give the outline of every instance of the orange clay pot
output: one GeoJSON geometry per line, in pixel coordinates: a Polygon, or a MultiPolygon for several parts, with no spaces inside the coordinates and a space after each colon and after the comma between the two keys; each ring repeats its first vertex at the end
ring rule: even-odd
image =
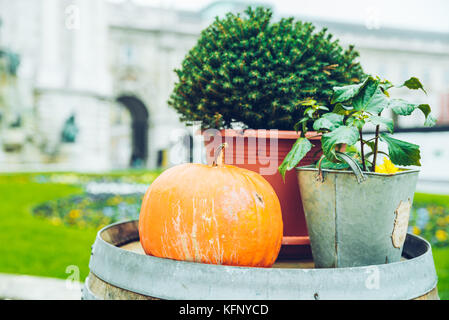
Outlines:
{"type": "Polygon", "coordinates": [[[140,215],[139,226],[140,240],[146,254],[164,258],[206,263],[238,266],[269,267],[275,262],[281,246],[283,225],[279,201],[271,185],[260,175],[248,170],[228,165],[181,164],[164,171],[151,185],[147,191],[143,200],[140,215]]]}
{"type": "MultiPolygon", "coordinates": [[[[294,131],[247,130],[241,131],[227,129],[218,131],[220,136],[208,134],[208,131],[202,131],[205,141],[207,162],[211,164],[215,148],[222,143],[226,142],[229,146],[225,151],[224,162],[259,173],[269,182],[275,191],[280,201],[284,226],[281,256],[300,258],[311,257],[310,243],[296,174],[295,170],[286,171],[284,182],[277,168],[282,162],[300,134],[294,131]],[[260,172],[264,168],[270,167],[276,167],[268,173],[260,172]],[[271,147],[270,143],[277,143],[277,151],[271,147]]],[[[315,132],[308,132],[306,135],[315,146],[299,164],[301,166],[312,164],[321,157],[321,137],[315,132]]]]}

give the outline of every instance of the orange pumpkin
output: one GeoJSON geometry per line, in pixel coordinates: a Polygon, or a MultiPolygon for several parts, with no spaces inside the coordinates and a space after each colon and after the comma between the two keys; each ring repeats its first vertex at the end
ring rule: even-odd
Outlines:
{"type": "Polygon", "coordinates": [[[194,164],[184,164],[173,167],[165,171],[151,184],[143,199],[139,221],[140,240],[146,254],[164,258],[215,264],[240,266],[269,267],[275,262],[280,249],[283,233],[283,227],[280,203],[271,185],[261,176],[255,172],[229,165],[217,164],[212,165],[194,164]]]}

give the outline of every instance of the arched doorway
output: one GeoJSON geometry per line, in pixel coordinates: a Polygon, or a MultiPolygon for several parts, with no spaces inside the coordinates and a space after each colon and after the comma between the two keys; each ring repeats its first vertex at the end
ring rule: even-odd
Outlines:
{"type": "Polygon", "coordinates": [[[129,110],[132,121],[132,149],[130,161],[130,167],[141,167],[145,165],[148,155],[148,127],[149,115],[146,107],[142,101],[134,96],[128,95],[124,95],[117,98],[117,101],[129,110]]]}

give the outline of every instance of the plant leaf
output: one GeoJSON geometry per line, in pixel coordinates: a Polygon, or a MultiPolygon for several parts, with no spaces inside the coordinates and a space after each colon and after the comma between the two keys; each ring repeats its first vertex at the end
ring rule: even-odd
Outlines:
{"type": "Polygon", "coordinates": [[[318,106],[317,108],[318,110],[322,110],[329,111],[329,108],[325,106],[318,106]]]}
{"type": "Polygon", "coordinates": [[[429,127],[431,127],[435,125],[437,120],[437,118],[431,113],[430,112],[426,118],[424,125],[424,126],[429,127]]]}
{"type": "Polygon", "coordinates": [[[306,99],[308,100],[301,101],[300,104],[304,106],[313,106],[315,105],[317,101],[313,99],[306,99]]]}
{"type": "Polygon", "coordinates": [[[356,117],[351,116],[351,117],[348,118],[345,123],[347,126],[351,126],[355,127],[359,130],[361,130],[365,124],[365,121],[356,117]]]}
{"type": "Polygon", "coordinates": [[[381,89],[387,94],[388,97],[387,89],[388,90],[393,87],[395,86],[390,82],[391,81],[385,80],[381,82],[380,85],[381,89]]]}
{"type": "Polygon", "coordinates": [[[315,111],[312,107],[307,108],[304,112],[304,115],[306,115],[310,118],[313,118],[313,113],[314,115],[315,111]]]}
{"type": "Polygon", "coordinates": [[[285,172],[294,168],[304,157],[312,148],[313,146],[308,139],[303,137],[299,137],[292,147],[290,151],[286,156],[281,164],[278,169],[284,180],[285,178],[285,172]]]}
{"type": "Polygon", "coordinates": [[[343,125],[343,120],[344,116],[334,113],[326,113],[316,120],[313,125],[313,129],[317,131],[325,129],[332,130],[342,125],[343,125]]]}
{"type": "Polygon", "coordinates": [[[422,84],[419,79],[415,77],[411,77],[411,78],[405,81],[400,87],[402,87],[404,86],[410,89],[416,90],[420,89],[425,93],[427,94],[422,84]]]}
{"type": "Polygon", "coordinates": [[[321,162],[321,168],[324,169],[337,169],[335,170],[345,169],[349,167],[349,165],[345,162],[339,162],[337,163],[329,161],[325,156],[321,162]]]}
{"type": "Polygon", "coordinates": [[[388,106],[389,102],[388,98],[383,92],[380,86],[380,81],[371,77],[370,76],[367,80],[366,84],[363,88],[353,100],[352,104],[355,110],[359,111],[363,111],[370,112],[376,114],[381,113],[384,108],[388,106]]]}
{"type": "MultiPolygon", "coordinates": [[[[374,153],[375,145],[375,141],[364,141],[364,144],[368,146],[372,151],[372,153],[374,153]]],[[[367,159],[367,157],[369,156],[365,155],[367,159]]]]}
{"type": "Polygon", "coordinates": [[[367,78],[362,82],[358,84],[336,87],[333,88],[334,94],[332,100],[332,104],[340,102],[344,102],[349,100],[355,97],[360,91],[364,86],[369,78],[367,78]]]}
{"type": "Polygon", "coordinates": [[[407,142],[401,140],[395,139],[386,134],[382,133],[380,135],[380,139],[388,144],[388,151],[390,159],[395,165],[402,165],[406,166],[413,165],[420,166],[420,151],[418,145],[407,142]]]}
{"type": "MultiPolygon", "coordinates": [[[[341,159],[337,154],[337,158],[339,162],[335,163],[330,161],[323,155],[323,159],[321,161],[321,168],[324,169],[332,169],[339,170],[349,168],[349,165],[345,162],[344,161],[340,161],[341,159]]],[[[363,166],[362,165],[358,152],[354,152],[350,151],[352,152],[345,152],[345,154],[349,156],[361,166],[363,166]]],[[[318,163],[320,162],[317,162],[316,166],[318,169],[318,163]]],[[[351,148],[346,148],[349,149],[351,148]]]]}
{"type": "Polygon", "coordinates": [[[419,108],[423,113],[426,118],[427,118],[430,113],[431,113],[431,109],[429,105],[430,104],[421,104],[416,107],[419,108]]]}
{"type": "Polygon", "coordinates": [[[393,112],[399,115],[406,116],[410,115],[414,110],[419,109],[422,111],[425,117],[425,121],[424,125],[428,127],[434,126],[436,123],[436,118],[431,112],[431,107],[427,104],[413,104],[401,99],[391,99],[389,106],[393,112]]]}
{"type": "Polygon", "coordinates": [[[297,133],[300,129],[301,124],[302,125],[303,131],[305,134],[304,130],[304,126],[305,128],[304,124],[311,119],[309,118],[305,118],[307,117],[303,118],[297,122],[294,126],[294,129],[297,133]]]}
{"type": "Polygon", "coordinates": [[[359,130],[355,127],[345,126],[341,126],[328,133],[322,135],[322,146],[323,152],[327,159],[333,162],[337,162],[338,160],[335,153],[335,147],[340,144],[344,144],[351,145],[355,144],[359,138],[359,130]]]}
{"type": "Polygon", "coordinates": [[[340,103],[337,103],[334,108],[332,112],[338,114],[342,115],[346,115],[350,114],[353,109],[351,106],[346,106],[340,103]]]}
{"type": "Polygon", "coordinates": [[[388,129],[390,133],[393,133],[394,127],[394,123],[392,119],[379,116],[375,115],[371,115],[368,119],[368,123],[369,122],[377,126],[377,125],[381,125],[385,126],[388,129]]]}
{"type": "Polygon", "coordinates": [[[410,115],[417,107],[418,105],[410,103],[402,99],[391,99],[388,107],[392,109],[393,112],[399,115],[406,116],[410,115]]]}
{"type": "Polygon", "coordinates": [[[424,126],[429,127],[431,127],[435,125],[437,120],[435,116],[431,113],[431,109],[429,105],[427,104],[421,104],[416,108],[419,108],[423,113],[425,117],[425,121],[424,126]]]}

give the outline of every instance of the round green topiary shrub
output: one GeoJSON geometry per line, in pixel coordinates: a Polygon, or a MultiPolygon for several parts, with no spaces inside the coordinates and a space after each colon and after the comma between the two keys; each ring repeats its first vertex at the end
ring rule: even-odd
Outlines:
{"type": "Polygon", "coordinates": [[[203,128],[229,128],[234,122],[239,122],[252,129],[270,129],[293,130],[294,124],[303,117],[304,108],[303,103],[312,98],[320,104],[329,105],[333,87],[359,82],[364,76],[361,66],[355,60],[358,56],[352,45],[345,51],[326,29],[316,32],[312,23],[294,22],[293,18],[284,18],[277,22],[270,22],[272,15],[271,9],[259,8],[255,9],[249,8],[245,11],[246,17],[236,14],[228,13],[224,19],[216,18],[214,22],[202,32],[197,44],[188,53],[182,63],[182,67],[175,71],[179,78],[168,102],[181,116],[181,120],[188,122],[200,121],[203,128]]]}

